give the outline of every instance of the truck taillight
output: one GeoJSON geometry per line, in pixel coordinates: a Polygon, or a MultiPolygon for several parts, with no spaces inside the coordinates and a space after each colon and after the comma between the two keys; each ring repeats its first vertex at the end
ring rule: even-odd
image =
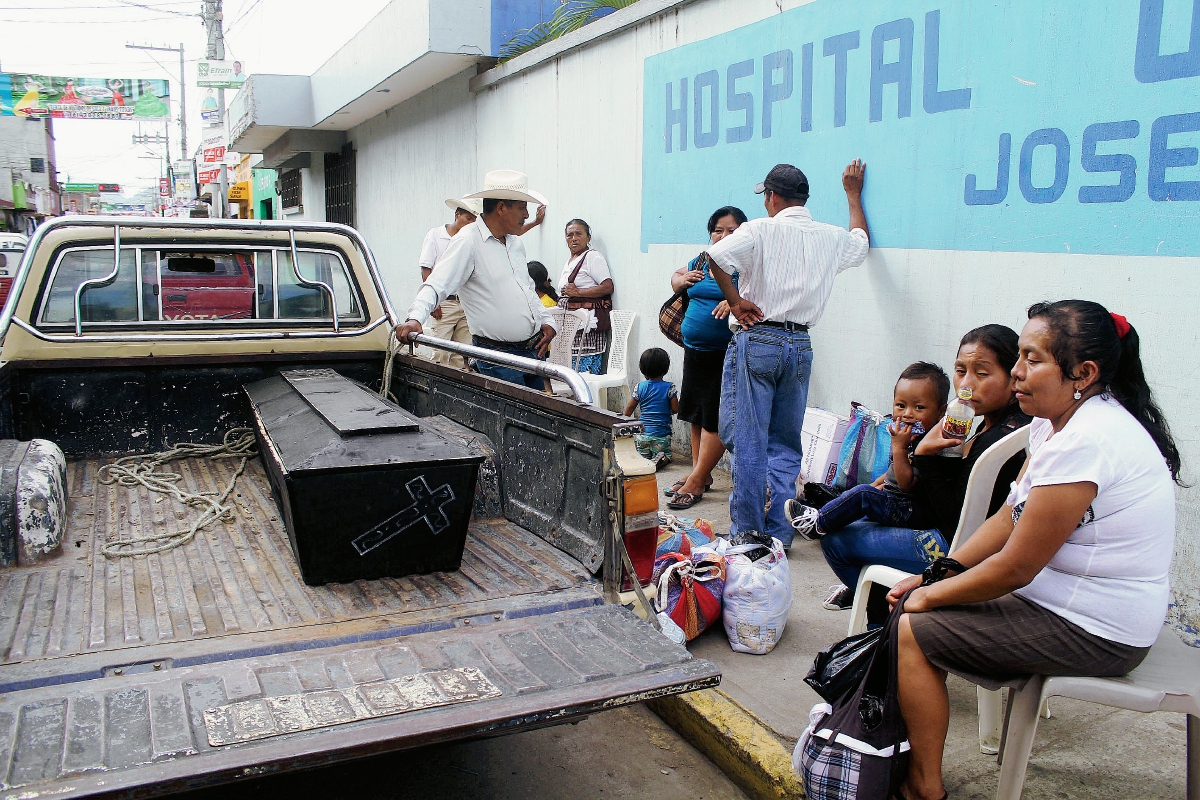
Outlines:
{"type": "Polygon", "coordinates": [[[640,583],[644,586],[651,582],[658,537],[658,509],[659,503],[657,479],[654,472],[646,475],[625,476],[624,483],[625,543],[640,583]]]}
{"type": "Polygon", "coordinates": [[[9,295],[13,281],[12,277],[0,277],[0,308],[2,308],[9,295]]]}

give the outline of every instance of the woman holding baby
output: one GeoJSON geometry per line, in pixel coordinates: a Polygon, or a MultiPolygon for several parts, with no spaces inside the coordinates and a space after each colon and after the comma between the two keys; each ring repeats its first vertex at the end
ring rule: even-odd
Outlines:
{"type": "MultiPolygon", "coordinates": [[[[937,558],[946,555],[963,506],[970,471],[982,453],[1012,431],[1029,423],[1031,418],[1018,406],[1010,372],[1018,359],[1018,334],[1004,325],[991,324],[970,331],[961,339],[951,378],[955,392],[968,387],[977,420],[967,441],[946,438],[940,425],[935,425],[917,444],[910,464],[919,478],[911,490],[932,518],[933,526],[922,529],[886,526],[866,521],[855,522],[834,535],[821,537],[821,546],[827,562],[843,584],[832,588],[824,606],[830,609],[848,609],[853,605],[855,587],[861,567],[879,564],[918,574],[937,558]],[[944,456],[944,452],[957,447],[961,457],[944,456]]],[[[1025,456],[1018,454],[1001,469],[989,509],[989,515],[1002,505],[1011,482],[1016,478],[1025,456]]]]}

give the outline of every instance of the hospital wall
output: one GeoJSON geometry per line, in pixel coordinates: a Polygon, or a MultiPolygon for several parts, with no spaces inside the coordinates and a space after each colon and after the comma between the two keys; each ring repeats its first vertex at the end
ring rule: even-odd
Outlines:
{"type": "MultiPolygon", "coordinates": [[[[959,336],[979,324],[999,322],[1019,330],[1031,302],[1068,297],[1091,298],[1127,316],[1142,336],[1147,373],[1183,452],[1187,482],[1200,481],[1200,330],[1195,276],[1200,265],[1200,206],[1189,185],[1200,180],[1191,115],[1200,110],[1200,81],[1186,59],[1163,63],[1183,77],[1145,81],[1133,75],[1135,57],[1147,62],[1146,42],[1108,43],[1103,37],[1138,36],[1155,1],[1092,4],[1096,19],[1071,29],[1049,3],[1021,0],[990,4],[993,16],[970,10],[966,2],[880,4],[833,0],[804,3],[761,0],[697,0],[611,36],[584,44],[472,94],[466,72],[349,131],[358,153],[357,224],[373,247],[396,305],[403,311],[420,283],[416,261],[424,232],[451,217],[442,200],[479,189],[487,169],[523,170],[550,202],[545,224],[524,236],[527,252],[557,275],[567,255],[561,229],[574,216],[592,223],[595,246],[613,266],[616,306],[639,312],[635,352],[659,345],[672,354],[671,380],[679,381],[682,356],[657,330],[657,310],[670,294],[669,275],[703,249],[708,211],[731,201],[755,217],[765,213],[750,189],[777,160],[795,163],[809,174],[814,216],[839,225],[848,219],[839,178],[844,163],[859,156],[868,164],[864,202],[876,245],[863,266],[841,274],[813,339],[815,358],[809,403],[845,413],[854,399],[886,412],[895,376],[912,360],[931,360],[950,369],[959,336]],[[1083,203],[1088,185],[1123,185],[1131,171],[1134,188],[1128,199],[1083,203]],[[931,12],[939,11],[939,74],[929,95],[929,38],[931,12]],[[838,35],[857,29],[859,48],[848,51],[844,86],[837,86],[838,35]],[[1027,42],[996,28],[1006,15],[1046,30],[1027,42]],[[1003,136],[1009,139],[1008,191],[1000,200],[1003,136]],[[907,116],[902,115],[904,83],[890,63],[909,67],[907,116]],[[1129,156],[1085,166],[1089,128],[1093,155],[1129,156]],[[764,136],[763,98],[770,97],[771,135],[764,136]],[[782,50],[790,51],[790,86],[785,94],[782,50]],[[843,125],[836,124],[839,88],[846,98],[843,125]],[[744,61],[753,61],[753,77],[739,80],[744,61]],[[686,129],[689,150],[679,150],[681,128],[686,129]],[[753,94],[752,113],[737,95],[753,94]]],[[[1200,644],[1200,491],[1179,489],[1177,547],[1172,574],[1175,627],[1192,644],[1200,644]]],[[[1174,53],[1188,48],[1186,19],[1163,27],[1158,53],[1174,53]]],[[[1159,12],[1179,16],[1182,3],[1158,1],[1159,12]]]]}

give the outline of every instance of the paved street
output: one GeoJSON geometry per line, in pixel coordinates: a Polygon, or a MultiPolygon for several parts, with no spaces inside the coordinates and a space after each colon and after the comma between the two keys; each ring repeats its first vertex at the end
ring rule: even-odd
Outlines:
{"type": "Polygon", "coordinates": [[[709,762],[642,705],[611,710],[578,723],[480,741],[428,747],[303,773],[254,780],[232,787],[219,787],[178,796],[183,800],[293,800],[298,797],[353,798],[357,800],[414,800],[418,798],[500,800],[523,798],[654,798],[658,800],[740,800],[746,796],[709,762]]]}

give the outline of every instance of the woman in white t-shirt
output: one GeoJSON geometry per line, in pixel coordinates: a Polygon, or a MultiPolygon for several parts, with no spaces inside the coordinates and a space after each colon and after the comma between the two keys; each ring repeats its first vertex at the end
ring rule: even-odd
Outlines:
{"type": "MultiPolygon", "coordinates": [[[[1033,306],[1020,339],[1020,358],[1012,372],[1018,403],[1031,417],[1029,456],[1005,504],[954,555],[964,570],[950,569],[951,577],[914,590],[906,602],[899,633],[899,698],[912,746],[910,770],[900,795],[908,800],[937,800],[945,797],[940,763],[948,725],[947,671],[987,687],[1022,686],[1031,674],[1074,676],[1118,676],[1140,664],[1162,628],[1170,596],[1168,578],[1175,538],[1174,480],[1179,481],[1180,455],[1143,375],[1138,335],[1125,319],[1090,301],[1071,300],[1033,306]]],[[[888,596],[893,603],[922,582],[920,576],[899,583],[888,596]]]]}
{"type": "Polygon", "coordinates": [[[607,348],[609,334],[608,313],[612,307],[611,299],[614,287],[608,263],[602,254],[590,248],[591,233],[589,224],[581,219],[572,219],[566,224],[565,237],[570,254],[559,278],[560,307],[586,311],[588,319],[576,335],[572,350],[574,370],[583,373],[600,374],[604,352],[607,348]]]}

